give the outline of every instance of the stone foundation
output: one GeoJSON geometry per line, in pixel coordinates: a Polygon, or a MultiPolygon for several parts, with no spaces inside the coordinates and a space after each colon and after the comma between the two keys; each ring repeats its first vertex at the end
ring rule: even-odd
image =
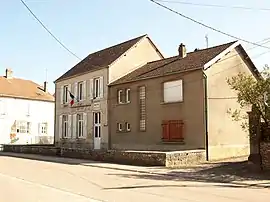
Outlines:
{"type": "Polygon", "coordinates": [[[87,159],[96,161],[100,161],[114,163],[133,165],[142,166],[156,166],[177,167],[195,164],[201,163],[205,161],[205,150],[194,150],[180,151],[168,152],[146,151],[117,151],[113,150],[107,151],[96,151],[80,148],[71,148],[48,146],[17,145],[4,145],[3,152],[9,152],[22,153],[35,154],[65,157],[83,159],[87,159]]]}
{"type": "Polygon", "coordinates": [[[270,170],[270,142],[262,142],[260,145],[261,162],[262,165],[261,166],[263,170],[270,170]]]}

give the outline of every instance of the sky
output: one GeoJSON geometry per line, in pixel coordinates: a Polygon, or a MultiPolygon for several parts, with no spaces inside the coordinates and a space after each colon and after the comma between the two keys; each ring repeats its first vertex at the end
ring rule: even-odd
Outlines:
{"type": "MultiPolygon", "coordinates": [[[[25,0],[25,2],[36,15],[59,40],[81,59],[91,53],[147,33],[165,57],[176,55],[179,44],[184,43],[188,51],[193,51],[196,47],[201,49],[206,47],[205,35],[208,35],[209,46],[213,46],[236,40],[235,39],[213,31],[162,8],[147,0],[25,0]]],[[[19,0],[0,0],[0,74],[4,75],[6,68],[12,68],[15,77],[31,80],[41,85],[46,79],[46,69],[50,93],[54,92],[54,81],[79,62],[78,58],[74,57],[56,42],[34,18],[19,0]]],[[[210,4],[220,4],[228,6],[241,6],[259,8],[269,8],[269,10],[250,10],[195,6],[172,3],[161,3],[190,17],[230,34],[249,41],[258,42],[270,37],[270,27],[268,21],[270,14],[270,1],[256,0],[238,0],[236,5],[234,0],[221,1],[209,0],[185,0],[188,2],[210,4]]],[[[269,49],[256,46],[243,42],[242,44],[257,67],[260,71],[265,64],[270,64],[270,39],[267,45],[269,49]],[[265,55],[257,56],[265,52],[265,55]]]]}

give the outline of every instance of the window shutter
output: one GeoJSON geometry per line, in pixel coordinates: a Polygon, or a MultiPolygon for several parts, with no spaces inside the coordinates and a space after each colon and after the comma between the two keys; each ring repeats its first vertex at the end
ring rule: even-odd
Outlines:
{"type": "Polygon", "coordinates": [[[77,127],[77,114],[73,114],[73,131],[72,138],[77,138],[77,133],[76,135],[77,129],[76,131],[77,127]]]}
{"type": "Polygon", "coordinates": [[[78,84],[76,81],[74,84],[74,93],[75,101],[74,99],[75,103],[77,101],[78,93],[78,84]]]}
{"type": "Polygon", "coordinates": [[[90,96],[91,101],[93,98],[93,79],[90,79],[90,91],[89,89],[90,96]]]}
{"type": "Polygon", "coordinates": [[[86,100],[86,94],[87,96],[86,91],[86,81],[83,81],[83,93],[82,91],[83,95],[82,93],[83,97],[83,100],[86,100]]]}
{"type": "Polygon", "coordinates": [[[102,75],[100,78],[100,92],[99,90],[100,94],[100,98],[103,98],[104,94],[104,80],[102,75]]]}
{"type": "Polygon", "coordinates": [[[38,126],[38,134],[41,135],[42,133],[41,127],[41,123],[39,123],[38,126]]]}
{"type": "Polygon", "coordinates": [[[58,124],[59,126],[58,131],[59,129],[58,133],[58,136],[60,140],[62,137],[62,115],[60,115],[59,118],[59,124],[58,124]]]}
{"type": "Polygon", "coordinates": [[[60,103],[63,104],[64,98],[63,100],[64,92],[64,86],[61,86],[60,93],[60,103]]]}
{"type": "Polygon", "coordinates": [[[83,113],[83,136],[86,137],[87,137],[87,113],[83,113]]]}
{"type": "Polygon", "coordinates": [[[68,98],[67,99],[69,103],[71,99],[69,95],[69,92],[71,92],[71,84],[68,85],[68,89],[67,96],[68,98]]]}
{"type": "Polygon", "coordinates": [[[71,136],[71,121],[72,115],[68,115],[68,134],[67,135],[69,139],[71,136]]]}

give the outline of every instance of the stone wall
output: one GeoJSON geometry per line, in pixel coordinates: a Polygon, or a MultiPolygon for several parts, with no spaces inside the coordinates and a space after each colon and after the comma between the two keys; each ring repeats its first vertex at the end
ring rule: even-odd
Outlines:
{"type": "Polygon", "coordinates": [[[198,164],[204,162],[205,162],[206,156],[205,150],[186,150],[188,151],[184,151],[172,152],[166,153],[166,167],[176,167],[188,165],[194,164],[198,164]]]}
{"type": "Polygon", "coordinates": [[[205,161],[205,150],[192,150],[172,152],[165,152],[143,151],[117,151],[113,150],[107,151],[96,151],[80,148],[69,148],[49,146],[17,145],[4,145],[3,152],[9,152],[35,154],[54,156],[68,157],[70,158],[87,159],[96,161],[100,161],[114,163],[133,165],[142,166],[157,166],[176,167],[200,163],[205,161]]]}
{"type": "Polygon", "coordinates": [[[37,145],[3,145],[3,152],[9,152],[20,153],[37,154],[43,155],[54,156],[58,155],[60,152],[60,148],[55,147],[52,145],[41,145],[43,146],[37,145]]]}
{"type": "Polygon", "coordinates": [[[261,165],[263,170],[270,170],[270,142],[261,142],[260,146],[261,162],[262,160],[261,164],[263,165],[261,165]]]}

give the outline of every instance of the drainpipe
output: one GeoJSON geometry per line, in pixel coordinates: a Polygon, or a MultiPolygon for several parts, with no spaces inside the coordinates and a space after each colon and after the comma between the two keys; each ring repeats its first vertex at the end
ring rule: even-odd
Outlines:
{"type": "Polygon", "coordinates": [[[205,141],[206,157],[206,161],[209,161],[209,145],[208,128],[208,105],[207,88],[207,76],[203,71],[204,83],[204,101],[205,105],[204,103],[205,120],[205,141]]]}
{"type": "Polygon", "coordinates": [[[56,114],[56,92],[57,94],[56,87],[56,83],[54,83],[55,85],[55,91],[54,96],[55,94],[54,99],[54,142],[53,143],[55,148],[56,144],[56,131],[58,131],[58,129],[56,127],[56,117],[57,119],[56,114]]]}

